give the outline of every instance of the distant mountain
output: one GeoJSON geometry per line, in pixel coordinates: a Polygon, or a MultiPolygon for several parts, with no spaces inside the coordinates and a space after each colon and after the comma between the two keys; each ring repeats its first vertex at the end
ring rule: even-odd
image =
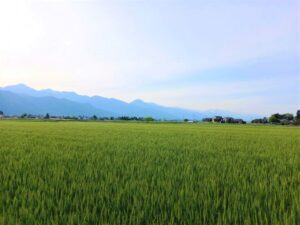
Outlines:
{"type": "Polygon", "coordinates": [[[65,92],[55,91],[50,89],[38,90],[33,89],[23,84],[17,84],[19,85],[8,86],[4,88],[1,89],[3,90],[10,91],[14,93],[28,95],[34,97],[47,97],[49,96],[54,97],[60,99],[66,99],[75,102],[82,103],[86,103],[91,105],[99,109],[112,112],[120,112],[120,116],[124,111],[124,115],[130,114],[130,115],[134,113],[127,103],[116,99],[110,98],[106,98],[98,96],[88,97],[90,96],[79,95],[74,92],[65,92]]]}
{"type": "Polygon", "coordinates": [[[32,96],[13,93],[14,92],[0,90],[0,109],[9,115],[20,115],[24,113],[38,115],[45,115],[46,113],[50,113],[50,115],[65,116],[76,116],[83,115],[90,116],[94,115],[101,116],[110,116],[115,115],[111,112],[107,112],[96,108],[88,104],[82,103],[78,103],[65,99],[58,99],[50,96],[44,97],[32,97],[32,96]]]}
{"type": "Polygon", "coordinates": [[[19,114],[23,113],[42,114],[49,113],[55,115],[79,115],[116,116],[135,116],[142,117],[151,116],[158,119],[172,119],[174,120],[187,118],[190,119],[200,119],[217,115],[224,116],[229,116],[242,118],[246,120],[250,120],[257,117],[257,115],[247,114],[239,114],[220,110],[196,111],[173,107],[167,107],[152,103],[147,103],[141,100],[136,100],[129,103],[117,99],[98,96],[88,97],[90,96],[79,95],[74,92],[62,92],[49,89],[40,90],[36,90],[23,84],[19,84],[0,88],[0,109],[8,114],[19,114]]]}

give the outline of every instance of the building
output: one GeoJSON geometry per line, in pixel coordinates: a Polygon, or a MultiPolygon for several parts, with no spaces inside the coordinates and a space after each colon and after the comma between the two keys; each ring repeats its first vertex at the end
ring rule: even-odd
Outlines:
{"type": "Polygon", "coordinates": [[[230,117],[226,117],[222,120],[226,123],[234,123],[234,118],[230,117]]]}
{"type": "Polygon", "coordinates": [[[203,118],[202,121],[205,122],[212,122],[212,118],[203,118]]]}
{"type": "Polygon", "coordinates": [[[218,123],[222,122],[223,118],[220,116],[215,116],[214,118],[213,116],[212,122],[217,123],[218,123]]]}

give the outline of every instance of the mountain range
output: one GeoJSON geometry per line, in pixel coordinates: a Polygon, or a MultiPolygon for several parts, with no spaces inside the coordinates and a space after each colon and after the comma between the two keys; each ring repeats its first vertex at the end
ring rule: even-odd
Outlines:
{"type": "Polygon", "coordinates": [[[86,116],[90,116],[95,115],[101,117],[116,116],[130,116],[145,117],[150,116],[157,119],[176,120],[188,119],[199,120],[205,117],[211,117],[217,115],[224,116],[229,116],[237,118],[241,118],[248,121],[259,116],[257,115],[231,112],[220,110],[213,110],[199,111],[173,107],[167,107],[153,103],[148,103],[138,99],[129,103],[117,99],[98,96],[91,96],[80,95],[74,92],[57,91],[50,89],[36,90],[23,84],[17,84],[0,88],[0,110],[9,115],[20,115],[24,113],[38,115],[43,115],[47,113],[58,116],[77,116],[81,115],[86,116]]]}

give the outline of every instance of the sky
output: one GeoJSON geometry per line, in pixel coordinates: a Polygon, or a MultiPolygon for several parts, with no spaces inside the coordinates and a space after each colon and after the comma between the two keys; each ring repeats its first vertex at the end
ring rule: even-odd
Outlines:
{"type": "Polygon", "coordinates": [[[74,91],[80,94],[118,98],[128,102],[137,99],[169,106],[175,106],[198,110],[216,109],[268,115],[277,112],[283,113],[290,112],[295,113],[300,107],[300,1],[296,0],[138,0],[24,0],[0,0],[0,87],[14,84],[23,83],[37,89],[49,88],[62,91],[74,91]]]}

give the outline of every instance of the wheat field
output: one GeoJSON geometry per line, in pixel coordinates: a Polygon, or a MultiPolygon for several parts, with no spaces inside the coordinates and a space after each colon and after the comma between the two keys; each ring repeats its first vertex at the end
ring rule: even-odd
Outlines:
{"type": "Polygon", "coordinates": [[[0,225],[45,225],[140,224],[210,224],[214,225],[239,224],[264,224],[295,225],[300,223],[300,131],[299,127],[211,124],[185,124],[117,122],[54,122],[32,121],[0,121],[0,225]]]}

